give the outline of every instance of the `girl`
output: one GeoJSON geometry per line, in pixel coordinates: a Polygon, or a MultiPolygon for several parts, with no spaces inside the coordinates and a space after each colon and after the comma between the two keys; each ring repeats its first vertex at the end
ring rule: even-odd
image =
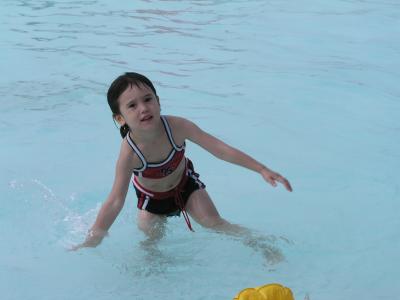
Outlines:
{"type": "Polygon", "coordinates": [[[111,85],[107,93],[108,103],[115,119],[120,126],[120,131],[123,138],[120,152],[116,167],[115,179],[111,192],[101,208],[94,224],[89,231],[85,241],[72,249],[84,247],[95,247],[100,243],[123,207],[131,178],[133,173],[133,183],[138,199],[138,226],[151,240],[161,238],[166,217],[182,214],[189,229],[193,231],[189,216],[202,226],[231,234],[245,231],[243,228],[229,223],[220,216],[191,162],[185,155],[185,141],[189,140],[197,144],[218,158],[244,167],[259,173],[262,177],[274,187],[280,182],[289,191],[293,191],[287,179],[258,162],[246,154],[228,145],[202,130],[189,120],[180,117],[160,115],[160,103],[159,98],[153,85],[149,79],[139,73],[126,73],[117,78],[111,85]]]}

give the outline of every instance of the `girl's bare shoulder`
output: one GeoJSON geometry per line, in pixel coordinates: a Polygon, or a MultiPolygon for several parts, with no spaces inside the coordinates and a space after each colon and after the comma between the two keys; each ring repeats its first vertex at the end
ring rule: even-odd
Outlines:
{"type": "Polygon", "coordinates": [[[176,116],[166,115],[168,116],[165,116],[171,129],[173,136],[173,137],[178,144],[183,144],[183,143],[187,137],[187,131],[188,125],[190,121],[184,118],[176,116]]]}
{"type": "Polygon", "coordinates": [[[193,124],[191,121],[185,118],[177,116],[166,115],[165,117],[166,117],[169,124],[172,128],[173,129],[182,129],[186,128],[192,124],[193,124]]]}

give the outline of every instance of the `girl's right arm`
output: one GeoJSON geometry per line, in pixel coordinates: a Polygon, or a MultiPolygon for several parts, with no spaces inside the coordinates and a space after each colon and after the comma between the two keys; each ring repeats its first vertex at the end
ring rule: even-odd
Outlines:
{"type": "Polygon", "coordinates": [[[115,178],[111,192],[102,206],[98,214],[95,222],[89,231],[84,242],[70,249],[73,250],[77,250],[83,247],[96,247],[107,234],[107,232],[115,220],[122,208],[123,207],[128,190],[131,177],[134,166],[134,161],[132,153],[124,141],[123,141],[120,154],[116,166],[115,178]]]}

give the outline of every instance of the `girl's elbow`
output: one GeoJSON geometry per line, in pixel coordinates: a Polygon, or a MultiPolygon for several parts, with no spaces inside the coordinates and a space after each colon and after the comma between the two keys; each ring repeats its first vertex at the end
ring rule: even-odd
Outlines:
{"type": "Polygon", "coordinates": [[[115,195],[111,194],[108,199],[107,198],[106,204],[109,208],[110,209],[115,211],[115,210],[119,211],[124,205],[125,201],[125,197],[121,195],[115,195]]]}
{"type": "Polygon", "coordinates": [[[113,208],[117,210],[121,210],[124,205],[125,201],[125,197],[119,197],[115,199],[114,200],[112,203],[113,208]]]}
{"type": "Polygon", "coordinates": [[[223,160],[226,161],[233,162],[231,161],[235,160],[235,151],[229,148],[224,148],[223,150],[222,148],[218,157],[223,160]]]}

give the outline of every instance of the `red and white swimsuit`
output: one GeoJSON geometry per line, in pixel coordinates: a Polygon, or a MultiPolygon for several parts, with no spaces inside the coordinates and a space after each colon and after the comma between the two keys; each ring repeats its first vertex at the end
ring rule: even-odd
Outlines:
{"type": "Polygon", "coordinates": [[[160,116],[169,140],[172,146],[172,150],[164,161],[155,163],[147,162],[143,154],[131,138],[128,132],[126,136],[127,141],[136,155],[140,158],[142,164],[141,168],[134,169],[134,175],[133,182],[138,198],[138,208],[143,209],[152,213],[170,216],[175,215],[179,215],[181,211],[189,228],[193,231],[189,218],[185,209],[186,204],[190,195],[197,189],[205,188],[205,186],[199,179],[199,175],[194,170],[192,162],[184,156],[185,150],[185,143],[181,146],[177,146],[173,139],[171,129],[165,116],[160,116]],[[138,177],[142,177],[155,179],[159,179],[167,176],[176,170],[184,158],[186,163],[184,173],[178,185],[174,188],[168,191],[162,192],[156,192],[148,190],[139,183],[138,177]]]}
{"type": "Polygon", "coordinates": [[[162,124],[163,124],[169,140],[172,146],[170,153],[164,161],[155,163],[151,163],[147,162],[144,156],[140,150],[131,138],[129,132],[126,137],[129,144],[133,150],[140,159],[142,163],[142,167],[134,170],[135,176],[157,179],[165,177],[172,173],[179,165],[181,161],[184,157],[185,149],[185,143],[181,146],[177,146],[173,139],[172,133],[169,125],[167,120],[165,116],[161,116],[162,124]]]}

